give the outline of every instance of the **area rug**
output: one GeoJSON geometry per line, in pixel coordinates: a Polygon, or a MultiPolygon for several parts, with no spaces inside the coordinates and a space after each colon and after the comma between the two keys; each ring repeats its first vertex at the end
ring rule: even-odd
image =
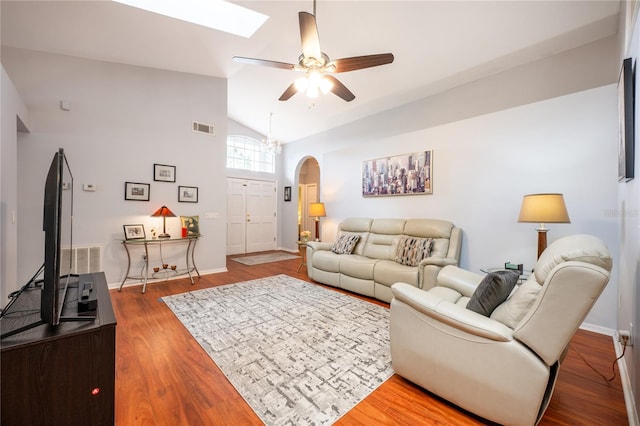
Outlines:
{"type": "Polygon", "coordinates": [[[231,258],[231,260],[241,263],[245,265],[254,265],[273,262],[285,260],[295,259],[301,257],[293,254],[283,253],[268,253],[264,254],[231,258]]]}
{"type": "Polygon", "coordinates": [[[219,367],[265,425],[330,425],[350,410],[392,375],[389,341],[389,309],[300,280],[284,275],[270,277],[190,292],[162,298],[165,302],[219,367]]]}

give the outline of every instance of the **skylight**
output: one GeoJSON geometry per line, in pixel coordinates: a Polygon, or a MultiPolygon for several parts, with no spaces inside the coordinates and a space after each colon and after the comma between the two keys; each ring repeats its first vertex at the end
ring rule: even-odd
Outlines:
{"type": "Polygon", "coordinates": [[[221,0],[112,0],[120,3],[177,19],[248,38],[252,36],[268,18],[268,16],[238,5],[221,0]]]}

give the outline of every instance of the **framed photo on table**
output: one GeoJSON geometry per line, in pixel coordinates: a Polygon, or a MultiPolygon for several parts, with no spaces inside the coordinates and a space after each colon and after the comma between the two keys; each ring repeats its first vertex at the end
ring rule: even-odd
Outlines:
{"type": "Polygon", "coordinates": [[[185,232],[186,230],[186,235],[182,236],[196,236],[200,234],[199,227],[199,216],[180,216],[181,222],[182,227],[185,232]]]}
{"type": "Polygon", "coordinates": [[[150,193],[150,184],[145,183],[125,182],[125,200],[149,201],[150,193]]]}
{"type": "Polygon", "coordinates": [[[178,202],[183,202],[198,203],[198,187],[183,186],[179,186],[178,189],[179,194],[178,195],[178,202]]]}
{"type": "Polygon", "coordinates": [[[126,240],[139,239],[145,239],[146,236],[143,224],[134,224],[130,225],[123,225],[124,232],[126,240]]]}
{"type": "Polygon", "coordinates": [[[176,168],[175,166],[159,164],[154,164],[154,181],[171,182],[176,182],[176,168]]]}

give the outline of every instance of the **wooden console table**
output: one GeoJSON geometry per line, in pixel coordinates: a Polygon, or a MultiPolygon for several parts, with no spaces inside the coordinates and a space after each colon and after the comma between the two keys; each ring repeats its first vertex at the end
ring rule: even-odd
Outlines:
{"type": "MultiPolygon", "coordinates": [[[[114,426],[116,321],[104,272],[80,275],[81,282],[90,276],[97,294],[97,310],[93,321],[62,322],[57,326],[42,324],[28,330],[4,338],[0,341],[1,351],[1,415],[0,422],[3,426],[18,425],[89,425],[114,426]]],[[[0,322],[3,334],[40,319],[40,289],[28,289],[21,294],[0,322]]],[[[62,314],[67,317],[79,315],[77,308],[77,284],[68,289],[62,314]]]]}
{"type": "Polygon", "coordinates": [[[146,287],[148,279],[161,278],[167,279],[173,276],[184,275],[188,274],[192,284],[194,284],[193,273],[194,270],[199,278],[200,274],[195,264],[194,254],[197,241],[203,235],[196,235],[184,237],[159,239],[137,239],[121,240],[127,255],[127,271],[118,291],[121,291],[126,281],[130,279],[143,281],[142,293],[146,293],[146,287]],[[181,244],[185,246],[185,256],[186,270],[163,268],[149,275],[149,247],[159,247],[161,263],[165,265],[162,253],[162,246],[168,244],[181,244]],[[137,246],[144,248],[144,258],[143,273],[140,275],[130,275],[131,263],[131,256],[129,248],[137,246]]]}

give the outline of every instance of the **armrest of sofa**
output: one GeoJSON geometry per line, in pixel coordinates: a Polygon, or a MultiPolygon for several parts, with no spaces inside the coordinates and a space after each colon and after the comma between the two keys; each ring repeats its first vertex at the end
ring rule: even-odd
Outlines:
{"type": "Polygon", "coordinates": [[[427,290],[435,286],[440,272],[444,267],[458,264],[458,260],[453,258],[433,257],[429,257],[422,260],[418,266],[419,268],[419,280],[418,284],[420,288],[427,290]]]}
{"type": "Polygon", "coordinates": [[[452,289],[467,297],[471,297],[473,293],[484,277],[485,276],[451,265],[443,268],[438,275],[437,280],[437,285],[452,289]]]}
{"type": "Polygon", "coordinates": [[[331,250],[331,248],[333,244],[332,242],[308,241],[310,242],[307,242],[307,247],[311,248],[311,251],[327,250],[331,250]]]}
{"type": "Polygon", "coordinates": [[[513,330],[503,324],[465,308],[444,297],[436,291],[424,291],[406,283],[396,283],[391,286],[394,298],[391,304],[393,313],[393,303],[405,303],[421,314],[428,316],[470,335],[497,341],[507,342],[513,340],[513,330]]]}

